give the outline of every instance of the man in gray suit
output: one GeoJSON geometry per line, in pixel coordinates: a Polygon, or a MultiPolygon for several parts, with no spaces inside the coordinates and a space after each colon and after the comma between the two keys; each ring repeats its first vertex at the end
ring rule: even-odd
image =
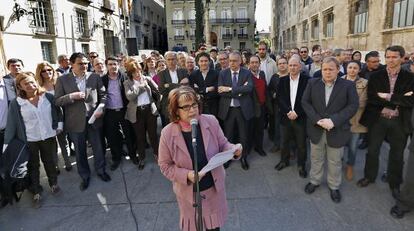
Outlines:
{"type": "Polygon", "coordinates": [[[313,79],[309,81],[302,98],[302,106],[307,116],[307,129],[308,135],[311,141],[311,160],[310,181],[306,186],[304,191],[308,194],[312,194],[321,183],[323,175],[323,168],[326,155],[328,168],[327,180],[331,198],[335,203],[339,203],[341,199],[341,195],[339,189],[342,178],[342,164],[343,146],[347,143],[351,136],[349,119],[357,112],[359,101],[355,85],[353,82],[338,77],[340,68],[339,63],[334,57],[328,57],[323,60],[322,67],[322,79],[313,79]]]}
{"type": "Polygon", "coordinates": [[[161,105],[160,115],[161,113],[162,126],[165,127],[169,123],[168,112],[168,96],[169,92],[175,88],[179,87],[181,85],[188,85],[189,83],[188,75],[186,69],[178,68],[177,63],[177,53],[172,51],[167,51],[164,56],[166,60],[167,68],[159,73],[160,80],[159,89],[161,96],[160,107],[161,105]]]}
{"type": "Polygon", "coordinates": [[[253,92],[254,88],[253,81],[253,74],[248,70],[240,67],[240,65],[242,60],[240,52],[232,52],[229,56],[230,68],[225,69],[220,72],[218,80],[218,92],[220,96],[218,117],[224,122],[224,132],[226,136],[231,142],[235,142],[234,137],[235,139],[237,133],[240,142],[244,147],[241,159],[242,168],[246,171],[249,167],[246,157],[247,157],[248,122],[253,118],[254,114],[253,92]]]}
{"type": "Polygon", "coordinates": [[[86,141],[88,140],[92,147],[95,165],[95,169],[99,177],[104,181],[112,180],[105,170],[105,160],[103,147],[101,141],[102,116],[103,112],[99,112],[94,115],[96,119],[94,123],[90,124],[88,122],[99,104],[105,104],[106,98],[106,90],[99,75],[87,71],[88,61],[86,56],[82,53],[74,53],[70,58],[72,69],[72,73],[67,74],[57,79],[55,90],[56,105],[64,108],[65,128],[73,142],[75,146],[77,166],[78,166],[78,172],[82,179],[80,186],[81,192],[89,186],[90,172],[87,156],[87,146],[86,141]]]}

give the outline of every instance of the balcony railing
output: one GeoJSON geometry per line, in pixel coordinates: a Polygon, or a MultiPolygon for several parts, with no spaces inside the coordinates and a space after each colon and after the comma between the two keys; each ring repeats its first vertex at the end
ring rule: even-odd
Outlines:
{"type": "Polygon", "coordinates": [[[171,20],[171,23],[174,25],[179,25],[186,24],[186,20],[171,20]]]}
{"type": "Polygon", "coordinates": [[[188,19],[187,22],[189,24],[195,24],[196,22],[196,20],[194,19],[188,19]]]}
{"type": "Polygon", "coordinates": [[[248,34],[238,34],[238,38],[241,39],[248,39],[248,34]]]}
{"type": "Polygon", "coordinates": [[[223,34],[222,37],[222,39],[232,39],[232,34],[223,34]]]}
{"type": "Polygon", "coordinates": [[[195,40],[195,35],[191,35],[189,36],[190,40],[195,40]]]}
{"type": "Polygon", "coordinates": [[[35,34],[42,35],[53,35],[55,34],[53,29],[49,27],[36,27],[32,29],[35,34]]]}
{"type": "Polygon", "coordinates": [[[184,35],[175,35],[174,38],[174,40],[184,40],[185,39],[184,35]]]}
{"type": "Polygon", "coordinates": [[[103,11],[107,11],[111,13],[113,13],[114,12],[116,7],[115,3],[114,3],[109,0],[103,0],[103,4],[102,4],[101,8],[103,11]]]}
{"type": "Polygon", "coordinates": [[[235,22],[234,21],[234,19],[232,18],[216,18],[214,19],[210,19],[210,23],[213,24],[231,23],[235,22]]]}
{"type": "Polygon", "coordinates": [[[236,18],[235,21],[237,23],[250,23],[250,19],[248,18],[236,18]]]}

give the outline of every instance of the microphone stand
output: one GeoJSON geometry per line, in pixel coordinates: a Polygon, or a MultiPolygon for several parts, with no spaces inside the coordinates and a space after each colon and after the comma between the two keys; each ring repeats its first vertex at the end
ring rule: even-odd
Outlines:
{"type": "Polygon", "coordinates": [[[194,202],[193,207],[195,207],[195,217],[197,218],[196,223],[196,230],[199,231],[203,231],[202,209],[202,197],[200,193],[199,176],[198,171],[198,165],[197,144],[197,138],[196,140],[197,135],[197,124],[195,124],[196,126],[192,126],[192,135],[193,133],[192,140],[192,144],[194,156],[193,169],[194,167],[194,176],[195,182],[196,192],[194,192],[194,198],[195,204],[194,202]]]}

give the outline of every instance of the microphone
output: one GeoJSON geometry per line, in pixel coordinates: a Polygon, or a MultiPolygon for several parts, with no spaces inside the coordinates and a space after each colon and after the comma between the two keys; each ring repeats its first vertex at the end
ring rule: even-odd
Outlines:
{"type": "Polygon", "coordinates": [[[197,131],[198,120],[194,118],[195,119],[191,119],[190,123],[192,128],[192,142],[195,143],[196,143],[197,131]]]}

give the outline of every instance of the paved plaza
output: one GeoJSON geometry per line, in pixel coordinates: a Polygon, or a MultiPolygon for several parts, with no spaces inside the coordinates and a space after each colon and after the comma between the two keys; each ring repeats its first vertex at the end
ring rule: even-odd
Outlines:
{"type": "MultiPolygon", "coordinates": [[[[277,172],[274,168],[280,157],[280,153],[270,153],[264,158],[252,152],[249,158],[250,170],[246,171],[242,170],[239,162],[234,162],[227,171],[227,193],[229,209],[229,217],[222,230],[229,231],[321,230],[364,230],[387,231],[414,230],[414,214],[408,214],[403,220],[395,220],[388,213],[394,203],[387,185],[378,179],[377,183],[363,189],[357,188],[356,182],[362,175],[362,167],[364,150],[359,150],[356,167],[356,176],[353,182],[344,181],[342,188],[343,200],[338,205],[331,201],[326,183],[322,184],[313,195],[306,195],[303,190],[308,180],[299,177],[295,166],[277,172]]],[[[42,180],[44,188],[42,206],[39,210],[31,208],[31,195],[26,192],[20,202],[0,210],[0,231],[25,230],[31,231],[60,230],[96,230],[103,231],[110,230],[171,231],[178,230],[178,209],[170,182],[162,175],[154,160],[150,159],[142,172],[129,161],[123,161],[121,167],[114,171],[108,171],[112,178],[110,183],[102,182],[96,175],[92,175],[90,187],[84,193],[79,190],[79,177],[75,168],[69,173],[63,170],[59,178],[60,185],[63,191],[59,196],[52,196],[48,191],[47,182],[43,172],[42,180]]],[[[385,144],[382,152],[389,151],[385,144]]],[[[106,155],[109,161],[110,155],[106,155]]]]}

